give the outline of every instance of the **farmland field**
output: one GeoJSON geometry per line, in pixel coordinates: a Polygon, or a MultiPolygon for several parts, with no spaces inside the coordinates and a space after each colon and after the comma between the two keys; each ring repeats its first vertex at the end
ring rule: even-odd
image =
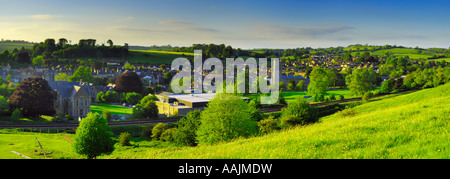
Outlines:
{"type": "Polygon", "coordinates": [[[129,50],[129,53],[132,55],[126,59],[131,63],[139,63],[160,64],[171,64],[173,60],[179,57],[184,57],[189,59],[193,59],[193,53],[183,52],[173,52],[161,51],[141,50],[129,50]]]}

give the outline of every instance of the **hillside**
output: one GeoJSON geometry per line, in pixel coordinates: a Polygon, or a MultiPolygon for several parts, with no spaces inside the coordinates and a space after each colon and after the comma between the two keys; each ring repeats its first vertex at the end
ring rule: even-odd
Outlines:
{"type": "Polygon", "coordinates": [[[179,57],[185,57],[183,58],[193,59],[193,53],[173,52],[163,51],[143,50],[129,50],[130,55],[131,56],[126,59],[131,63],[139,63],[160,64],[171,64],[173,60],[179,57]]]}
{"type": "Polygon", "coordinates": [[[450,158],[449,122],[450,108],[450,83],[436,88],[427,89],[404,95],[384,99],[380,99],[355,107],[357,114],[353,117],[341,117],[338,113],[321,118],[318,123],[264,136],[238,140],[229,143],[209,146],[185,147],[186,148],[168,147],[160,149],[153,147],[142,147],[131,149],[116,150],[113,154],[103,157],[110,158],[450,158]]]}
{"type": "Polygon", "coordinates": [[[34,45],[34,43],[23,41],[0,41],[0,53],[4,51],[5,50],[11,51],[15,49],[16,47],[19,50],[23,47],[30,49],[32,49],[34,45]]]}

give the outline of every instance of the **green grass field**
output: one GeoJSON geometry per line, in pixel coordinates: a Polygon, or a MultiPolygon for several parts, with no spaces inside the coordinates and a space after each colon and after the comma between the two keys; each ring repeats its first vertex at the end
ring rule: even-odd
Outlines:
{"type": "Polygon", "coordinates": [[[71,149],[71,144],[67,138],[71,139],[70,138],[71,134],[51,134],[41,133],[21,132],[18,130],[2,129],[0,132],[0,159],[22,159],[24,158],[10,151],[14,151],[27,156],[33,159],[44,159],[45,157],[41,151],[39,145],[36,140],[37,137],[47,155],[47,158],[78,158],[82,157],[75,153],[71,149]]]}
{"type": "Polygon", "coordinates": [[[0,43],[0,53],[4,51],[5,50],[11,51],[15,49],[16,47],[19,51],[22,47],[29,49],[32,49],[34,45],[35,44],[27,43],[10,42],[7,42],[9,43],[4,42],[0,43]]]}
{"type": "Polygon", "coordinates": [[[96,113],[103,114],[103,112],[106,108],[108,110],[113,114],[132,114],[132,109],[130,108],[125,107],[117,105],[112,105],[100,103],[92,103],[90,108],[92,113],[96,113]]]}
{"type": "MultiPolygon", "coordinates": [[[[360,158],[368,159],[373,158],[381,159],[388,158],[450,158],[449,122],[450,108],[450,83],[438,87],[401,95],[397,94],[373,99],[369,102],[355,107],[356,115],[351,117],[342,117],[338,113],[320,118],[318,123],[298,127],[261,136],[252,137],[247,139],[236,139],[231,142],[213,145],[200,145],[196,147],[177,147],[167,142],[153,141],[147,141],[137,138],[130,139],[132,146],[122,147],[117,144],[113,154],[100,156],[97,158],[214,158],[218,159],[237,158],[241,159],[280,158],[360,158]]],[[[47,158],[85,158],[73,152],[70,141],[74,138],[74,134],[53,134],[22,132],[19,130],[1,129],[0,134],[0,158],[23,158],[10,151],[15,151],[33,158],[46,158],[39,154],[39,147],[35,139],[37,137],[43,146],[45,151],[53,153],[47,158]]]]}
{"type": "MultiPolygon", "coordinates": [[[[379,55],[384,55],[389,52],[390,53],[395,56],[409,56],[410,59],[426,59],[435,55],[438,53],[432,51],[426,50],[421,50],[421,51],[420,55],[416,49],[406,48],[391,48],[393,49],[389,49],[377,50],[373,52],[370,52],[371,55],[376,55],[381,56],[379,55]]],[[[354,56],[358,53],[356,52],[353,52],[350,54],[354,56]]],[[[364,52],[360,52],[361,55],[364,52]]]]}
{"type": "Polygon", "coordinates": [[[160,64],[171,64],[173,60],[179,57],[184,57],[189,59],[193,59],[193,53],[175,52],[160,51],[144,50],[129,50],[130,55],[132,56],[127,58],[127,60],[131,63],[139,63],[160,64]]]}
{"type": "Polygon", "coordinates": [[[263,136],[246,139],[237,139],[232,142],[208,146],[186,147],[170,147],[162,149],[151,148],[139,148],[139,153],[134,152],[138,149],[118,150],[107,156],[102,157],[107,158],[232,158],[343,158],[363,158],[367,159],[374,158],[380,159],[389,158],[450,158],[449,124],[450,106],[450,84],[403,95],[393,95],[394,97],[384,97],[380,100],[374,100],[354,108],[357,112],[355,117],[341,117],[338,113],[321,118],[319,122],[311,125],[299,127],[263,136]]]}

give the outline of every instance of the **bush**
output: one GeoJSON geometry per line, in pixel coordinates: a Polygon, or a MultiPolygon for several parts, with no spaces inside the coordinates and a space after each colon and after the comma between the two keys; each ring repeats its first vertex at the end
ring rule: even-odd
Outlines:
{"type": "Polygon", "coordinates": [[[197,145],[196,136],[196,130],[197,132],[199,125],[200,127],[200,114],[201,114],[200,110],[195,110],[190,112],[186,114],[186,116],[182,118],[177,122],[177,126],[178,130],[176,134],[175,132],[174,138],[174,142],[179,145],[184,146],[193,146],[197,145]]]}
{"type": "Polygon", "coordinates": [[[127,132],[124,132],[120,134],[119,138],[119,142],[121,146],[131,146],[130,142],[129,138],[130,140],[131,135],[127,132]]]}
{"type": "Polygon", "coordinates": [[[348,107],[350,106],[345,106],[347,107],[343,110],[338,112],[337,114],[342,117],[352,117],[356,115],[356,110],[352,108],[348,107]]]}
{"type": "Polygon", "coordinates": [[[175,128],[171,128],[166,130],[161,134],[160,139],[161,141],[172,142],[174,141],[174,136],[176,135],[177,131],[177,129],[175,128]]]}
{"type": "Polygon", "coordinates": [[[295,120],[294,116],[290,115],[283,115],[280,119],[280,127],[284,129],[295,126],[299,123],[295,120]]]}
{"type": "Polygon", "coordinates": [[[164,131],[168,129],[168,124],[164,123],[158,123],[157,125],[153,127],[152,131],[152,135],[151,137],[156,140],[160,140],[161,135],[164,131]]]}
{"type": "Polygon", "coordinates": [[[147,140],[150,140],[152,137],[152,130],[154,126],[153,125],[149,125],[149,126],[144,127],[141,132],[140,138],[147,140]]]}
{"type": "Polygon", "coordinates": [[[339,95],[338,100],[344,100],[345,99],[343,95],[341,95],[343,94],[339,95]]]}
{"type": "Polygon", "coordinates": [[[330,93],[329,99],[332,100],[336,100],[335,94],[333,92],[331,95],[330,93]]]}
{"type": "Polygon", "coordinates": [[[69,120],[73,121],[74,119],[71,115],[67,114],[66,113],[65,117],[68,121],[69,120]]]}
{"type": "Polygon", "coordinates": [[[15,109],[12,114],[10,118],[12,122],[13,121],[18,121],[22,118],[23,118],[21,111],[19,109],[15,109]]]}
{"type": "Polygon", "coordinates": [[[59,113],[58,112],[55,116],[55,117],[52,118],[52,122],[57,123],[65,121],[64,120],[63,114],[59,113]]]}
{"type": "Polygon", "coordinates": [[[279,120],[274,118],[274,116],[269,116],[269,117],[258,122],[259,132],[263,134],[267,134],[280,129],[278,126],[279,120]]]}
{"type": "Polygon", "coordinates": [[[133,119],[139,119],[143,118],[144,110],[143,106],[140,104],[136,104],[138,105],[133,106],[132,111],[132,115],[133,119]]]}
{"type": "Polygon", "coordinates": [[[111,121],[112,117],[112,115],[110,111],[106,109],[103,111],[103,116],[102,114],[103,118],[104,118],[108,121],[111,121]]]}
{"type": "Polygon", "coordinates": [[[302,125],[315,122],[317,121],[318,117],[317,118],[318,113],[317,109],[308,104],[307,101],[300,97],[297,97],[295,101],[289,104],[285,110],[283,112],[282,119],[287,116],[291,117],[293,121],[292,124],[300,124],[302,125]]]}
{"type": "Polygon", "coordinates": [[[373,96],[372,92],[368,91],[370,92],[366,92],[364,95],[363,94],[362,101],[367,102],[373,97],[373,96]]]}
{"type": "Polygon", "coordinates": [[[239,137],[248,137],[257,133],[257,122],[252,119],[252,111],[254,111],[254,107],[246,102],[240,97],[232,94],[222,93],[218,93],[208,104],[208,106],[201,113],[200,117],[201,123],[196,133],[199,143],[204,143],[211,144],[223,141],[227,141],[239,137]]]}

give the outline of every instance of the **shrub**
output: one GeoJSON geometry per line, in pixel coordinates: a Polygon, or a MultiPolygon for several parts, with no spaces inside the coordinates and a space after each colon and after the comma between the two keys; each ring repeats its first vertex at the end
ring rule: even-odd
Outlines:
{"type": "Polygon", "coordinates": [[[367,102],[373,97],[373,96],[372,92],[368,91],[370,92],[366,92],[364,95],[363,94],[362,101],[367,102]]]}
{"type": "Polygon", "coordinates": [[[104,118],[108,121],[111,121],[112,117],[112,115],[110,111],[106,109],[103,111],[103,116],[102,114],[103,118],[104,118]]]}
{"type": "Polygon", "coordinates": [[[73,121],[74,119],[71,115],[67,114],[66,113],[65,117],[68,121],[69,120],[73,121]]]}
{"type": "Polygon", "coordinates": [[[152,130],[154,126],[153,125],[149,125],[149,126],[144,127],[141,132],[140,138],[147,140],[150,140],[152,136],[152,130]]]}
{"type": "Polygon", "coordinates": [[[341,95],[343,94],[339,95],[338,100],[344,100],[345,99],[343,95],[341,95]]]}
{"type": "Polygon", "coordinates": [[[258,124],[257,124],[259,128],[260,133],[265,134],[267,134],[280,129],[278,126],[279,120],[275,118],[273,117],[275,116],[269,116],[269,117],[258,122],[258,124]]]}
{"type": "Polygon", "coordinates": [[[22,118],[23,118],[21,111],[19,109],[15,109],[12,114],[10,118],[12,122],[13,121],[18,121],[22,118]]]}
{"type": "Polygon", "coordinates": [[[130,140],[131,135],[127,132],[124,132],[120,134],[119,138],[119,142],[121,146],[131,146],[130,142],[129,138],[130,140]]]}
{"type": "Polygon", "coordinates": [[[171,128],[166,130],[161,134],[160,139],[161,141],[172,142],[174,141],[174,136],[176,135],[177,131],[177,129],[175,128],[171,128]]]}
{"type": "Polygon", "coordinates": [[[189,112],[186,116],[182,118],[177,122],[177,126],[178,130],[175,134],[174,137],[174,142],[179,145],[186,146],[193,146],[197,145],[196,136],[196,130],[197,132],[199,125],[200,127],[200,114],[201,114],[200,110],[196,110],[189,112]]]}
{"type": "Polygon", "coordinates": [[[293,124],[300,124],[302,125],[310,123],[316,122],[318,118],[317,115],[318,114],[317,109],[308,104],[307,101],[300,97],[297,97],[295,101],[289,104],[287,107],[283,112],[282,118],[288,116],[292,117],[294,121],[293,120],[293,124]]]}
{"type": "Polygon", "coordinates": [[[132,115],[133,119],[138,119],[143,118],[143,116],[144,110],[142,105],[140,104],[136,104],[138,105],[133,106],[132,111],[132,115]]]}
{"type": "Polygon", "coordinates": [[[335,94],[333,92],[331,95],[330,93],[329,99],[332,100],[336,100],[335,94]]]}
{"type": "Polygon", "coordinates": [[[338,112],[337,114],[342,117],[352,117],[356,115],[356,110],[348,106],[345,106],[347,107],[343,110],[338,112]]]}
{"type": "Polygon", "coordinates": [[[55,117],[52,118],[52,122],[57,123],[65,121],[64,120],[63,114],[59,113],[58,112],[55,116],[55,117]]]}
{"type": "Polygon", "coordinates": [[[254,106],[250,105],[240,97],[232,94],[222,93],[218,93],[208,104],[208,106],[201,112],[200,119],[201,123],[196,133],[199,143],[204,143],[211,144],[223,141],[227,141],[239,137],[248,137],[257,133],[257,122],[252,119],[251,112],[254,111],[254,106]]]}
{"type": "Polygon", "coordinates": [[[284,129],[287,128],[292,127],[298,124],[298,123],[294,117],[295,116],[289,115],[283,115],[280,119],[280,127],[284,129]]]}
{"type": "Polygon", "coordinates": [[[86,118],[85,118],[80,122],[79,126],[76,131],[73,144],[73,148],[75,152],[79,154],[86,155],[90,158],[93,158],[104,153],[111,153],[114,149],[114,142],[112,139],[112,134],[111,127],[109,127],[105,119],[98,114],[88,113],[86,118]]]}
{"type": "Polygon", "coordinates": [[[160,140],[161,135],[164,131],[168,129],[168,124],[164,123],[158,123],[157,125],[153,127],[152,131],[152,135],[151,137],[156,140],[160,140]]]}

